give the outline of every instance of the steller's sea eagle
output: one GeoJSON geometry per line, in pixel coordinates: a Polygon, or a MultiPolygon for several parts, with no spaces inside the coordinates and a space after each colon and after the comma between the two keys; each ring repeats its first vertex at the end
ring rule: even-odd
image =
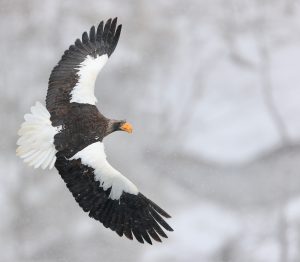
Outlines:
{"type": "Polygon", "coordinates": [[[94,86],[98,74],[113,52],[118,42],[120,36],[122,25],[117,25],[117,18],[100,23],[97,28],[91,27],[89,33],[83,32],[82,40],[78,39],[64,53],[61,59],[52,71],[49,80],[46,101],[46,108],[38,101],[31,109],[31,113],[24,116],[25,121],[22,125],[18,133],[20,137],[17,142],[17,155],[24,159],[30,166],[45,168],[55,166],[74,198],[85,212],[89,212],[89,216],[101,222],[106,227],[114,231],[120,236],[125,235],[128,239],[133,239],[133,234],[139,242],[152,244],[151,238],[161,243],[161,237],[167,237],[162,228],[173,231],[162,217],[170,217],[163,209],[142,194],[134,184],[108,163],[104,149],[103,139],[112,132],[121,130],[132,133],[132,126],[125,121],[108,119],[100,113],[95,105],[97,100],[94,94],[94,86]]]}

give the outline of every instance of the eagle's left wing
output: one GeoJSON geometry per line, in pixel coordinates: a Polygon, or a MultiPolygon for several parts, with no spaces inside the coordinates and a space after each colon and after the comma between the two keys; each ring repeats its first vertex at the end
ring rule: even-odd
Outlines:
{"type": "Polygon", "coordinates": [[[110,56],[114,51],[120,36],[122,25],[117,25],[117,18],[113,19],[110,19],[104,24],[103,20],[96,29],[93,25],[88,33],[84,32],[82,36],[82,40],[78,39],[65,52],[61,59],[52,71],[49,79],[47,96],[46,101],[46,106],[51,115],[59,116],[71,102],[96,105],[95,104],[97,100],[94,94],[94,86],[98,74],[107,61],[110,56]]]}
{"type": "Polygon", "coordinates": [[[174,231],[165,221],[162,217],[170,218],[166,212],[138,191],[136,186],[107,162],[102,142],[97,142],[88,146],[74,155],[71,159],[67,159],[58,152],[55,166],[76,200],[85,212],[89,212],[89,216],[101,222],[106,227],[114,231],[120,236],[125,235],[128,239],[133,239],[133,234],[140,243],[147,242],[152,245],[151,238],[157,241],[161,242],[160,236],[167,237],[161,227],[169,231],[174,231]]]}

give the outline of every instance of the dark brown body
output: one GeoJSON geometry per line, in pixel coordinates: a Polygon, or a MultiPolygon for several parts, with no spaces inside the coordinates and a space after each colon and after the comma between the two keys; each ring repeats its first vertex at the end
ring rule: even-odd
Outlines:
{"type": "Polygon", "coordinates": [[[98,110],[96,106],[87,104],[70,103],[69,105],[60,109],[59,123],[62,127],[62,129],[59,133],[55,135],[54,142],[56,149],[68,158],[72,157],[73,155],[87,146],[93,143],[98,141],[102,141],[106,133],[107,128],[109,120],[102,115],[98,110]]]}

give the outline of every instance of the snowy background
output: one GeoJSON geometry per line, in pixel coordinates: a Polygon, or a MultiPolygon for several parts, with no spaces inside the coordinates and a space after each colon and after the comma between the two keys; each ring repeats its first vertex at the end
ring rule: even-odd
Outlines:
{"type": "Polygon", "coordinates": [[[116,1],[0,0],[0,28],[1,32],[0,51],[0,165],[0,261],[59,261],[63,262],[96,261],[133,261],[146,262],[159,261],[248,262],[300,262],[300,6],[298,0],[170,0],[160,1],[122,0],[116,1]],[[173,217],[168,221],[175,230],[162,244],[144,245],[122,238],[88,217],[76,203],[55,170],[50,171],[34,170],[26,166],[15,155],[16,134],[24,115],[37,100],[44,101],[49,73],[67,47],[86,30],[103,19],[116,16],[123,25],[123,32],[115,52],[97,80],[98,107],[109,117],[129,120],[134,126],[134,134],[115,133],[106,139],[106,146],[111,163],[138,185],[141,191],[168,211],[173,217]]]}

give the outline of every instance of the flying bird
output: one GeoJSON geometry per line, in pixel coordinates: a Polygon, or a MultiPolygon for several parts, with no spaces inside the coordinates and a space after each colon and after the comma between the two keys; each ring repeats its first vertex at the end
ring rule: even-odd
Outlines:
{"type": "Polygon", "coordinates": [[[103,138],[116,131],[132,132],[132,126],[127,121],[110,119],[101,114],[96,105],[97,99],[94,94],[95,82],[98,74],[116,48],[120,36],[122,25],[117,25],[117,18],[100,22],[98,27],[92,26],[89,33],[83,32],[81,40],[77,39],[64,53],[61,59],[52,71],[49,80],[46,101],[46,107],[39,102],[31,107],[31,113],[24,115],[25,120],[18,133],[20,137],[17,142],[18,147],[16,152],[24,161],[35,168],[50,169],[55,166],[66,185],[81,208],[93,218],[99,221],[106,227],[114,231],[120,236],[124,235],[132,240],[133,236],[141,243],[147,242],[152,245],[152,239],[161,242],[161,237],[167,238],[165,231],[174,231],[162,217],[169,218],[170,215],[140,192],[136,185],[108,163],[104,149],[103,138]]]}

